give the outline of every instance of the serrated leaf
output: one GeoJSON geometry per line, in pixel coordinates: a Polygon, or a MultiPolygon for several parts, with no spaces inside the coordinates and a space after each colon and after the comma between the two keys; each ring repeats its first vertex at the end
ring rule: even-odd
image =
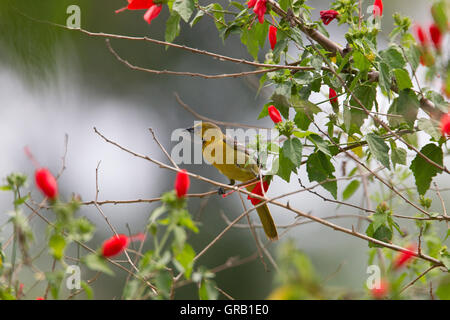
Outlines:
{"type": "Polygon", "coordinates": [[[391,160],[393,164],[393,165],[395,169],[396,164],[405,165],[406,165],[406,162],[407,152],[405,149],[401,148],[393,148],[391,152],[391,160]]]}
{"type": "Polygon", "coordinates": [[[312,134],[307,137],[311,142],[313,142],[316,147],[325,154],[331,157],[332,156],[329,149],[328,145],[322,138],[322,137],[316,134],[312,134]]]}
{"type": "Polygon", "coordinates": [[[353,54],[353,59],[354,67],[362,72],[368,71],[371,65],[369,60],[366,58],[364,54],[358,51],[354,51],[353,54]]]}
{"type": "Polygon", "coordinates": [[[398,115],[402,117],[388,117],[389,124],[393,126],[397,126],[401,124],[406,122],[412,128],[417,117],[417,114],[419,109],[420,103],[415,93],[410,89],[406,89],[399,92],[399,96],[394,100],[388,112],[390,114],[398,115]]]}
{"type": "Polygon", "coordinates": [[[434,139],[437,141],[439,141],[441,137],[441,133],[437,124],[431,120],[429,119],[424,118],[420,118],[418,121],[418,127],[421,131],[422,130],[428,134],[434,139]]]}
{"type": "Polygon", "coordinates": [[[182,19],[187,23],[188,23],[190,18],[192,15],[194,11],[194,1],[192,0],[175,0],[173,4],[172,9],[179,14],[182,19]]]}
{"type": "Polygon", "coordinates": [[[384,139],[377,135],[373,133],[370,133],[366,135],[366,140],[368,144],[370,150],[373,156],[382,164],[389,169],[390,168],[389,151],[389,147],[384,140],[384,139]]]}
{"type": "Polygon", "coordinates": [[[179,264],[179,268],[181,265],[181,269],[180,271],[184,272],[186,279],[190,279],[194,263],[193,259],[195,258],[195,252],[191,246],[187,243],[185,243],[183,248],[180,250],[175,249],[174,256],[175,261],[179,264]]]}
{"type": "Polygon", "coordinates": [[[302,150],[303,146],[300,140],[296,138],[292,138],[285,141],[282,148],[282,151],[285,157],[291,160],[291,161],[296,167],[300,166],[302,159],[302,150]]]}
{"type": "MultiPolygon", "coordinates": [[[[420,195],[424,195],[429,188],[433,177],[442,172],[442,170],[436,167],[429,163],[423,158],[418,154],[417,154],[410,166],[415,178],[415,182],[418,191],[420,195]]],[[[420,150],[422,154],[436,163],[442,166],[443,162],[443,152],[441,148],[432,143],[426,145],[420,150]]]]}
{"type": "MultiPolygon", "coordinates": [[[[292,161],[283,154],[285,153],[280,151],[278,159],[277,157],[278,162],[278,166],[277,175],[287,182],[291,181],[290,180],[290,177],[292,172],[296,172],[296,165],[292,163],[292,161]]],[[[274,167],[275,165],[277,163],[274,163],[274,167]]]]}
{"type": "Polygon", "coordinates": [[[388,66],[392,69],[399,69],[403,68],[406,64],[406,62],[400,49],[398,46],[394,45],[385,50],[380,52],[380,55],[388,66]]]}
{"type": "Polygon", "coordinates": [[[412,88],[413,85],[410,78],[409,74],[406,70],[402,69],[394,69],[394,74],[399,91],[406,89],[412,88]]]}
{"type": "MultiPolygon", "coordinates": [[[[335,169],[328,156],[326,156],[322,151],[317,151],[309,156],[307,162],[307,169],[308,177],[311,182],[314,181],[321,183],[328,179],[335,179],[333,173],[335,169]]],[[[337,198],[337,181],[330,181],[322,184],[322,186],[332,194],[335,199],[337,198]]]]}

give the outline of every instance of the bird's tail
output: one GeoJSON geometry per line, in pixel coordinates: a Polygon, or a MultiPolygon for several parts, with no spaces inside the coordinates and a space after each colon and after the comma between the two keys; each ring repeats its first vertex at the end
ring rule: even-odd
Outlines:
{"type": "MultiPolygon", "coordinates": [[[[278,240],[278,235],[276,227],[267,204],[265,204],[256,208],[259,217],[265,233],[268,238],[272,241],[274,241],[278,240]]],[[[247,187],[247,190],[251,191],[255,188],[252,184],[252,186],[247,187]]]]}
{"type": "Polygon", "coordinates": [[[277,230],[267,204],[265,204],[255,209],[256,210],[263,226],[264,231],[267,236],[271,241],[275,241],[278,240],[278,235],[277,230]]]}

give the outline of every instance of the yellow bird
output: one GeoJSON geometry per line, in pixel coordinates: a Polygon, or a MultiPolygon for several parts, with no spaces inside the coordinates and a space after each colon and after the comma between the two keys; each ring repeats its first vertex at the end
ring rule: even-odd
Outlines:
{"type": "MultiPolygon", "coordinates": [[[[246,182],[259,177],[259,167],[254,163],[249,162],[249,155],[247,151],[222,133],[221,129],[215,124],[208,122],[199,122],[194,127],[185,129],[201,137],[202,141],[202,149],[203,157],[223,174],[230,179],[231,185],[236,181],[246,182]]],[[[267,204],[264,204],[256,209],[262,224],[265,233],[269,239],[273,241],[278,240],[277,230],[267,204]]],[[[247,190],[251,192],[255,187],[255,183],[247,187],[247,190]]]]}

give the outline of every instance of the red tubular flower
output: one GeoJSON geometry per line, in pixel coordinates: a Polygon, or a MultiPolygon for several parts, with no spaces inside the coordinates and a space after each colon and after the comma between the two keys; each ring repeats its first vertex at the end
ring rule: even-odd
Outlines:
{"type": "Polygon", "coordinates": [[[178,172],[176,178],[175,183],[175,187],[176,193],[178,198],[181,198],[185,196],[189,188],[190,184],[189,176],[186,171],[186,170],[182,169],[184,170],[178,172]]]}
{"type": "MultiPolygon", "coordinates": [[[[264,192],[267,192],[269,186],[268,182],[264,181],[263,182],[262,186],[260,182],[256,184],[252,191],[251,192],[258,195],[263,196],[262,187],[263,187],[264,188],[264,192]]],[[[256,205],[262,201],[262,200],[254,198],[249,195],[248,194],[248,198],[254,206],[255,205],[256,205]]]]}
{"type": "Polygon", "coordinates": [[[378,287],[371,289],[371,294],[373,298],[378,299],[382,299],[386,297],[389,291],[389,284],[386,280],[382,279],[378,287]]]}
{"type": "Polygon", "coordinates": [[[162,5],[153,5],[148,9],[144,15],[144,20],[149,24],[150,24],[152,20],[156,18],[160,13],[162,9],[162,5]]]}
{"type": "Polygon", "coordinates": [[[397,270],[408,263],[415,256],[414,254],[417,250],[417,248],[415,244],[409,244],[406,248],[407,250],[402,251],[395,259],[393,263],[393,266],[394,270],[397,270]]]}
{"type": "Polygon", "coordinates": [[[131,241],[145,241],[145,234],[139,233],[130,237],[122,234],[115,235],[105,241],[102,246],[102,255],[105,257],[112,257],[117,255],[123,252],[128,246],[131,241]]]}
{"type": "Polygon", "coordinates": [[[266,12],[267,8],[266,7],[266,0],[257,0],[253,10],[258,17],[258,20],[261,24],[264,23],[264,16],[266,12]]]}
{"type": "Polygon", "coordinates": [[[153,6],[154,4],[152,0],[128,0],[129,4],[128,3],[127,9],[132,10],[136,10],[147,9],[153,6]]]}
{"type": "Polygon", "coordinates": [[[329,90],[329,98],[331,103],[333,104],[337,104],[338,102],[337,94],[335,90],[334,89],[330,87],[329,90]]]}
{"type": "Polygon", "coordinates": [[[37,186],[44,195],[50,199],[55,199],[58,195],[58,187],[57,182],[55,178],[50,172],[47,168],[41,168],[36,170],[35,175],[35,181],[37,186]]]}
{"type": "Polygon", "coordinates": [[[36,300],[45,300],[45,298],[43,297],[38,296],[40,297],[36,297],[36,300]]]}
{"type": "Polygon", "coordinates": [[[269,40],[272,51],[273,50],[277,42],[277,28],[271,25],[269,28],[269,40]]]}
{"type": "Polygon", "coordinates": [[[445,136],[450,136],[450,112],[441,117],[440,122],[440,126],[442,135],[445,136]]]}
{"type": "Polygon", "coordinates": [[[247,4],[248,6],[248,8],[253,8],[255,5],[257,1],[258,0],[249,0],[247,4]]]}
{"type": "Polygon", "coordinates": [[[118,234],[120,235],[115,235],[104,242],[102,248],[102,255],[105,257],[112,257],[117,255],[123,252],[127,247],[129,243],[130,242],[128,237],[127,236],[123,234],[118,234]]]}
{"type": "Polygon", "coordinates": [[[436,50],[440,51],[442,44],[442,34],[440,30],[435,24],[431,24],[429,28],[429,32],[431,37],[431,39],[436,49],[436,50]]]}
{"type": "Polygon", "coordinates": [[[323,10],[325,11],[320,11],[320,17],[324,24],[327,25],[336,18],[339,14],[337,11],[333,10],[323,10]]]}
{"type": "Polygon", "coordinates": [[[428,42],[428,38],[422,27],[419,25],[415,25],[414,30],[415,28],[415,32],[419,41],[422,46],[426,46],[428,42]]]}
{"type": "Polygon", "coordinates": [[[280,113],[276,108],[276,107],[272,105],[268,107],[268,112],[270,117],[275,124],[281,122],[282,122],[282,118],[280,113]]]}
{"type": "Polygon", "coordinates": [[[383,13],[383,4],[382,0],[375,0],[374,4],[373,15],[381,17],[383,13]]]}

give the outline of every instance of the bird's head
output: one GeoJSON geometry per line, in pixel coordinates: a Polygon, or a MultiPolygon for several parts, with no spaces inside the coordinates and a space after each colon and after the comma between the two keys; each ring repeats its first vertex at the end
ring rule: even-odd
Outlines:
{"type": "Polygon", "coordinates": [[[223,139],[223,134],[220,128],[216,125],[210,122],[197,122],[193,127],[185,129],[188,131],[197,135],[202,138],[203,143],[204,142],[212,142],[216,140],[216,139],[221,140],[223,139]]]}

